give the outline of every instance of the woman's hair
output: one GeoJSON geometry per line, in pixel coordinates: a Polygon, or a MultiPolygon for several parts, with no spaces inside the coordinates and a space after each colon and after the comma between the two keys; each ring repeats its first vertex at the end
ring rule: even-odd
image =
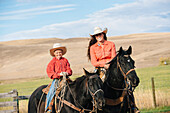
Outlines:
{"type": "MultiPolygon", "coordinates": [[[[98,41],[96,39],[94,34],[92,37],[91,35],[91,40],[90,40],[87,53],[87,58],[88,56],[89,60],[91,60],[90,51],[90,47],[98,41]]],[[[103,33],[104,35],[104,39],[107,40],[107,38],[105,33],[103,33]]]]}

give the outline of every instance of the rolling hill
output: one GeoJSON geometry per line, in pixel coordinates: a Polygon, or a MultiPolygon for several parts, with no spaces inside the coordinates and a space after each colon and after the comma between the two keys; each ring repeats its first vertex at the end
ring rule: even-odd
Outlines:
{"type": "MultiPolygon", "coordinates": [[[[75,75],[79,75],[83,74],[83,69],[81,68],[85,68],[90,71],[93,71],[94,69],[87,57],[87,49],[90,38],[71,38],[67,39],[51,38],[47,38],[45,39],[36,39],[18,40],[2,42],[0,42],[0,52],[1,50],[0,59],[0,80],[18,79],[25,78],[43,77],[47,77],[46,71],[46,67],[48,63],[51,59],[52,58],[49,53],[49,49],[51,49],[54,43],[61,43],[66,46],[68,51],[64,57],[66,57],[69,61],[71,65],[71,67],[73,71],[73,76],[75,75]]],[[[132,57],[135,61],[136,68],[150,67],[159,65],[159,58],[162,57],[170,57],[170,32],[168,33],[149,33],[133,34],[121,36],[108,37],[108,40],[114,42],[116,46],[116,51],[117,49],[118,51],[121,46],[125,49],[127,49],[131,44],[132,48],[132,57]]]]}

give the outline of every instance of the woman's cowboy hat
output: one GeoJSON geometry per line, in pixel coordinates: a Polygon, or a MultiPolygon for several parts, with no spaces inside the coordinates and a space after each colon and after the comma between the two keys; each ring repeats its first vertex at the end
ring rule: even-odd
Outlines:
{"type": "Polygon", "coordinates": [[[63,46],[59,43],[56,43],[54,44],[52,49],[50,49],[50,52],[51,56],[56,56],[54,54],[55,50],[59,50],[58,49],[63,51],[63,56],[65,54],[67,50],[65,46],[63,46]]]}
{"type": "Polygon", "coordinates": [[[107,29],[106,27],[103,31],[100,27],[95,27],[94,30],[94,34],[90,34],[91,37],[97,34],[104,33],[106,34],[107,33],[107,29]]]}

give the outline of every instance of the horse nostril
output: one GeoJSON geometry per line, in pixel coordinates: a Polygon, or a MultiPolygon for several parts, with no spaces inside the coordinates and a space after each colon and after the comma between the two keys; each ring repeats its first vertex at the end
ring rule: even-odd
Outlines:
{"type": "Polygon", "coordinates": [[[139,82],[139,79],[135,79],[134,82],[135,86],[138,86],[139,82]]]}
{"type": "Polygon", "coordinates": [[[134,84],[138,83],[137,82],[136,78],[134,81],[134,84]]]}

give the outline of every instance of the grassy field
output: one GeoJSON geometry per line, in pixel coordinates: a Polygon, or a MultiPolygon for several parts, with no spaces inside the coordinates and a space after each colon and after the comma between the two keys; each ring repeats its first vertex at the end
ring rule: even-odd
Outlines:
{"type": "Polygon", "coordinates": [[[151,82],[148,81],[151,81],[151,78],[154,77],[156,89],[167,90],[168,90],[170,86],[170,81],[169,83],[170,77],[170,65],[165,65],[167,66],[160,66],[147,68],[137,69],[137,75],[139,76],[140,80],[140,84],[139,86],[145,89],[148,89],[146,88],[151,87],[151,82]]]}
{"type": "Polygon", "coordinates": [[[158,107],[158,108],[154,110],[156,110],[158,111],[162,109],[165,109],[164,113],[166,110],[170,111],[170,107],[163,107],[166,106],[170,106],[170,81],[169,83],[170,77],[170,65],[159,66],[155,67],[145,68],[137,69],[137,75],[138,75],[140,79],[140,83],[138,87],[136,89],[134,93],[136,102],[138,107],[146,112],[147,112],[147,109],[150,109],[152,113],[154,107],[153,104],[152,86],[151,79],[153,76],[155,85],[156,100],[156,103],[158,107]]]}
{"type": "MultiPolygon", "coordinates": [[[[170,111],[170,107],[166,107],[166,106],[170,106],[170,96],[168,95],[170,92],[170,81],[169,83],[170,77],[170,65],[165,65],[167,66],[162,66],[152,67],[148,68],[136,69],[136,71],[140,79],[140,83],[138,87],[136,89],[134,95],[135,93],[136,102],[138,106],[142,111],[143,112],[165,112],[170,111]],[[151,77],[154,77],[155,82],[156,96],[157,100],[157,104],[158,108],[154,109],[153,110],[152,101],[151,82],[151,77]]],[[[12,90],[13,89],[17,89],[19,93],[19,95],[31,95],[32,92],[38,87],[42,85],[50,83],[51,80],[48,78],[33,78],[31,79],[26,79],[28,80],[23,79],[17,80],[4,81],[0,81],[0,93],[8,92],[12,90]]],[[[26,109],[28,101],[21,101],[20,104],[20,111],[25,112],[24,110],[26,109]]],[[[73,76],[71,77],[74,81],[74,79],[78,77],[79,76],[73,76]]]]}

